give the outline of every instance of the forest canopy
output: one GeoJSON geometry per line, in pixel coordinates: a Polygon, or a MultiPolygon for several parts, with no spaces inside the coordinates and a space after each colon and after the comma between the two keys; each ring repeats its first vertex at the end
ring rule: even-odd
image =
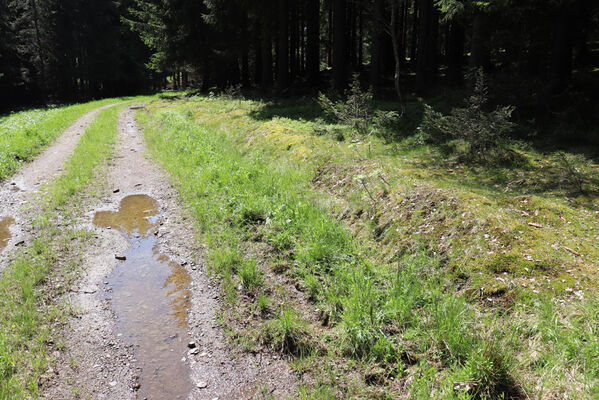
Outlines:
{"type": "Polygon", "coordinates": [[[515,116],[523,121],[563,112],[566,119],[599,115],[597,96],[599,85],[599,8],[594,0],[495,0],[485,1],[463,0],[168,0],[83,1],[79,0],[0,0],[0,110],[35,104],[68,102],[171,88],[194,88],[205,91],[237,87],[278,96],[304,95],[311,90],[333,88],[340,94],[347,88],[351,75],[358,72],[364,87],[372,87],[375,97],[393,99],[400,93],[412,98],[437,96],[465,86],[469,72],[482,68],[489,79],[490,97],[498,104],[510,104],[516,107],[515,116]]]}

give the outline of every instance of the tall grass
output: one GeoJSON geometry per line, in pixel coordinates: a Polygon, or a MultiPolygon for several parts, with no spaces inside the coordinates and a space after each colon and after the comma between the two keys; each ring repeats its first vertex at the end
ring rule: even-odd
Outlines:
{"type": "MultiPolygon", "coordinates": [[[[375,364],[389,371],[389,377],[400,378],[406,367],[420,358],[424,369],[434,370],[434,380],[449,379],[451,388],[463,382],[468,389],[461,394],[451,390],[442,394],[446,398],[494,398],[508,394],[513,389],[510,358],[495,342],[492,332],[481,330],[476,321],[474,308],[458,295],[444,290],[445,277],[438,258],[423,248],[413,249],[409,254],[390,264],[368,259],[364,254],[370,254],[342,223],[332,217],[317,193],[309,186],[314,171],[268,156],[261,149],[240,145],[244,141],[231,132],[193,122],[192,102],[188,108],[155,111],[152,115],[140,114],[151,151],[171,174],[186,203],[190,205],[205,240],[209,246],[209,267],[222,277],[227,299],[238,299],[237,293],[248,281],[244,251],[252,239],[270,244],[270,251],[258,253],[280,272],[300,281],[317,307],[325,313],[330,332],[308,328],[301,312],[290,312],[295,304],[287,298],[279,299],[282,305],[265,325],[265,338],[274,343],[274,347],[298,356],[315,355],[314,368],[325,374],[328,357],[345,357],[347,363],[375,364]],[[327,351],[309,350],[318,341],[327,351]]],[[[313,391],[327,392],[320,383],[313,391]]],[[[301,395],[306,397],[309,390],[304,388],[301,395]]]]}

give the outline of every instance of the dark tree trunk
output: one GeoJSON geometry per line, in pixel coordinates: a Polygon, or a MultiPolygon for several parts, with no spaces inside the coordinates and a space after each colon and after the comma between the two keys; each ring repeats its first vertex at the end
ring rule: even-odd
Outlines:
{"type": "Polygon", "coordinates": [[[361,70],[363,63],[363,37],[364,39],[363,30],[363,11],[361,3],[359,6],[358,17],[358,53],[357,57],[358,67],[361,70]]]}
{"type": "Polygon", "coordinates": [[[412,28],[412,32],[410,52],[410,59],[412,64],[415,65],[416,60],[417,56],[418,40],[418,11],[419,9],[418,4],[418,0],[413,0],[413,13],[412,28]]]}
{"type": "Polygon", "coordinates": [[[347,0],[334,0],[334,20],[333,55],[333,79],[335,89],[339,92],[343,92],[346,86],[347,80],[347,51],[346,12],[347,0]]]}
{"type": "Polygon", "coordinates": [[[465,31],[463,26],[459,21],[454,21],[449,28],[449,31],[447,41],[447,62],[448,70],[447,75],[449,85],[459,86],[462,83],[464,51],[465,31]]]}
{"type": "Polygon", "coordinates": [[[182,74],[182,82],[183,88],[187,89],[189,86],[188,73],[187,71],[183,71],[182,74]]]}
{"type": "Polygon", "coordinates": [[[318,84],[320,68],[320,0],[306,0],[307,31],[306,65],[309,82],[314,85],[318,84]]]}
{"type": "Polygon", "coordinates": [[[489,40],[490,33],[489,24],[489,17],[485,12],[479,11],[475,18],[474,18],[471,42],[471,53],[469,65],[473,68],[477,68],[481,67],[486,70],[489,70],[491,65],[490,57],[489,40]]]}
{"type": "Polygon", "coordinates": [[[373,93],[376,98],[381,98],[381,77],[383,69],[382,66],[382,49],[385,38],[385,33],[382,27],[384,19],[384,0],[375,0],[374,7],[374,17],[373,24],[372,41],[370,49],[371,51],[371,85],[373,89],[373,93]]]}
{"type": "Polygon", "coordinates": [[[242,54],[241,61],[241,82],[243,86],[244,87],[248,87],[250,83],[249,58],[248,50],[249,49],[245,48],[242,54]]]}
{"type": "Polygon", "coordinates": [[[551,56],[551,67],[550,72],[552,93],[557,94],[565,89],[570,79],[572,71],[573,45],[573,32],[575,29],[573,25],[574,19],[574,13],[571,6],[560,6],[554,18],[553,41],[551,56]]]}
{"type": "Polygon", "coordinates": [[[297,7],[297,0],[290,0],[291,8],[290,16],[291,24],[289,33],[290,39],[290,76],[292,81],[298,76],[300,67],[299,66],[298,47],[299,49],[299,38],[298,23],[299,15],[297,7]]]}
{"type": "Polygon", "coordinates": [[[279,3],[279,24],[277,56],[277,66],[278,70],[277,81],[277,86],[279,90],[283,90],[289,86],[289,9],[289,5],[287,0],[281,0],[279,3]]]}
{"type": "Polygon", "coordinates": [[[262,54],[262,30],[260,24],[256,28],[256,35],[254,47],[255,49],[255,62],[254,66],[255,70],[254,75],[254,81],[257,85],[261,85],[263,76],[262,77],[263,72],[262,70],[263,66],[262,61],[263,63],[262,54]]]}
{"type": "Polygon", "coordinates": [[[327,65],[332,68],[333,64],[333,5],[331,1],[328,12],[328,19],[327,42],[327,65]]]}
{"type": "Polygon", "coordinates": [[[401,67],[402,63],[400,53],[401,55],[400,43],[399,43],[401,35],[399,29],[397,20],[399,12],[398,7],[398,3],[394,2],[392,6],[390,28],[391,26],[391,35],[395,65],[394,81],[394,85],[396,93],[400,102],[400,115],[403,116],[405,112],[405,100],[401,88],[401,67]]]}
{"type": "Polygon", "coordinates": [[[438,12],[434,4],[434,0],[420,0],[419,15],[420,22],[419,27],[419,37],[417,61],[416,74],[416,90],[420,95],[428,95],[435,84],[438,66],[437,61],[438,18],[438,12]]]}
{"type": "Polygon", "coordinates": [[[41,35],[41,28],[40,15],[36,1],[37,0],[30,0],[31,5],[33,13],[33,21],[35,33],[35,37],[37,49],[37,55],[39,59],[39,68],[40,82],[38,82],[39,87],[41,91],[41,96],[42,100],[45,100],[46,94],[47,79],[46,78],[45,54],[44,49],[42,42],[41,35]]]}
{"type": "Polygon", "coordinates": [[[272,87],[273,71],[272,44],[270,39],[268,31],[263,24],[263,29],[261,37],[261,43],[262,65],[262,79],[261,79],[263,88],[268,90],[272,87]]]}

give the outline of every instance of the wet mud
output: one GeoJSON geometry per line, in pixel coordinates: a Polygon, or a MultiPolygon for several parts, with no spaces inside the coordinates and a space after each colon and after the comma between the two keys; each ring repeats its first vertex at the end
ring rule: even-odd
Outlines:
{"type": "Polygon", "coordinates": [[[193,388],[188,367],[185,362],[188,351],[193,352],[195,348],[189,349],[187,311],[191,306],[190,276],[184,267],[159,252],[156,235],[161,220],[157,201],[146,195],[140,194],[125,197],[121,202],[119,211],[102,211],[95,214],[93,223],[99,227],[115,229],[121,232],[129,241],[130,247],[125,253],[116,255],[121,260],[107,280],[110,290],[107,295],[111,302],[116,318],[115,333],[124,343],[134,346],[141,370],[140,377],[140,398],[157,399],[186,399],[193,388]]]}
{"type": "Polygon", "coordinates": [[[15,221],[15,219],[11,217],[5,217],[0,219],[0,251],[6,247],[10,240],[12,236],[10,231],[10,227],[15,221]]]}

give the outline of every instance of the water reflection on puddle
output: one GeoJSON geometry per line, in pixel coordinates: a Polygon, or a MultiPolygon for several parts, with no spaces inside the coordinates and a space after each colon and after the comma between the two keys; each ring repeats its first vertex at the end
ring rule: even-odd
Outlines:
{"type": "Polygon", "coordinates": [[[15,222],[14,218],[10,217],[5,217],[1,219],[0,220],[0,250],[4,249],[7,245],[11,238],[10,226],[15,222]]]}
{"type": "Polygon", "coordinates": [[[191,298],[190,286],[191,278],[183,267],[158,252],[157,243],[154,232],[159,223],[158,203],[147,195],[134,195],[123,198],[119,212],[97,212],[94,218],[94,224],[101,227],[109,227],[120,230],[129,240],[130,248],[125,254],[126,260],[118,264],[108,281],[113,291],[111,295],[113,309],[117,315],[116,332],[125,343],[134,345],[137,351],[136,356],[142,368],[140,398],[157,399],[186,399],[192,387],[187,366],[180,359],[186,355],[188,341],[186,311],[189,307],[191,298]]]}

